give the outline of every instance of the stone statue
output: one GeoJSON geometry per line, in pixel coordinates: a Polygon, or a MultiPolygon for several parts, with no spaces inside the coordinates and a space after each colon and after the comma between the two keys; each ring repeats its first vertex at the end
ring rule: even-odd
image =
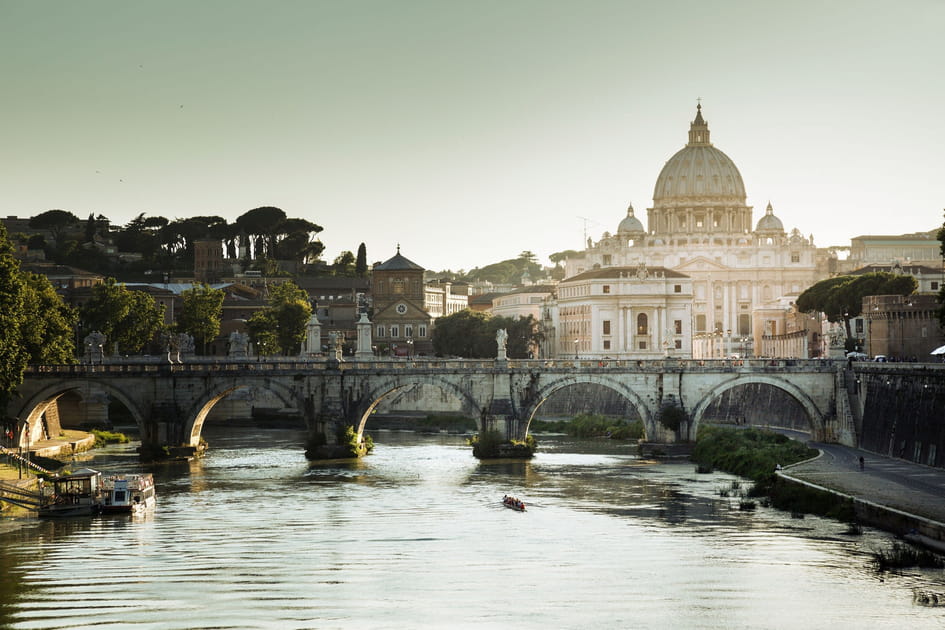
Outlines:
{"type": "Polygon", "coordinates": [[[106,339],[105,335],[96,330],[91,333],[84,338],[84,342],[86,350],[86,359],[89,364],[104,363],[104,346],[106,339]]]}
{"type": "Polygon", "coordinates": [[[232,358],[246,358],[247,354],[249,339],[247,334],[237,331],[232,331],[229,336],[229,345],[228,356],[232,358]]]}
{"type": "Polygon", "coordinates": [[[507,360],[507,341],[508,335],[505,328],[496,330],[497,354],[497,360],[507,360]]]}

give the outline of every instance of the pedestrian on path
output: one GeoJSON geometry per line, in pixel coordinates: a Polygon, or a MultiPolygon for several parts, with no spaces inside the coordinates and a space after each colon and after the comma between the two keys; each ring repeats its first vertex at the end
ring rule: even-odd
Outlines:
{"type": "Polygon", "coordinates": [[[859,467],[862,472],[865,468],[865,461],[863,456],[859,456],[859,467]]]}

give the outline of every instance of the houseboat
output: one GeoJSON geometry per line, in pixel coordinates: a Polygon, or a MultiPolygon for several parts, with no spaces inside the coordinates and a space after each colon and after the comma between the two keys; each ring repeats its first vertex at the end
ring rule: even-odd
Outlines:
{"type": "Polygon", "coordinates": [[[140,474],[131,474],[107,476],[103,481],[103,501],[102,512],[107,513],[138,513],[154,507],[156,503],[155,491],[152,474],[147,472],[140,474]]]}
{"type": "Polygon", "coordinates": [[[39,516],[48,517],[86,516],[101,513],[103,506],[103,495],[102,476],[100,472],[90,469],[81,469],[71,474],[55,477],[42,482],[40,487],[39,516]]]}

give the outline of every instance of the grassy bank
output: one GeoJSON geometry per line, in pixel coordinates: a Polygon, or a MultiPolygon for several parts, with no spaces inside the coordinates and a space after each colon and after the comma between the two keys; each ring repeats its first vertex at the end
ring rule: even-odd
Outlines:
{"type": "Polygon", "coordinates": [[[702,471],[715,469],[749,478],[755,483],[747,492],[747,496],[764,499],[776,508],[797,513],[815,514],[847,521],[852,521],[854,516],[852,503],[833,494],[793,484],[781,479],[774,473],[778,465],[784,466],[808,459],[817,455],[818,451],[778,433],[751,428],[741,430],[723,427],[703,426],[699,432],[692,457],[702,471]]]}
{"type": "Polygon", "coordinates": [[[581,414],[570,420],[552,421],[532,420],[529,426],[530,431],[545,432],[562,432],[572,437],[605,437],[624,440],[635,439],[641,439],[645,436],[642,420],[631,421],[621,418],[615,418],[597,414],[581,414]]]}

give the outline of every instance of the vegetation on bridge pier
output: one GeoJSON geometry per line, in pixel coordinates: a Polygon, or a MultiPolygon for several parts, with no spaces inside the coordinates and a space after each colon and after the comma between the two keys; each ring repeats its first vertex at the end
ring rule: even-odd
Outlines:
{"type": "Polygon", "coordinates": [[[748,493],[749,497],[767,497],[774,507],[791,512],[815,514],[847,521],[853,521],[853,506],[851,502],[828,493],[786,482],[775,474],[776,466],[796,463],[816,456],[818,451],[778,433],[754,428],[740,429],[712,426],[701,426],[692,457],[702,470],[715,468],[752,479],[755,483],[748,493]]]}
{"type": "Polygon", "coordinates": [[[524,441],[508,440],[498,431],[485,430],[474,436],[467,441],[473,448],[473,455],[479,459],[516,458],[525,459],[533,457],[538,443],[532,435],[527,435],[524,441]]]}
{"type": "Polygon", "coordinates": [[[305,455],[308,460],[344,459],[359,458],[369,454],[374,447],[373,439],[366,433],[359,437],[353,426],[348,426],[339,432],[336,444],[328,444],[325,436],[318,433],[311,434],[307,442],[305,455]]]}

